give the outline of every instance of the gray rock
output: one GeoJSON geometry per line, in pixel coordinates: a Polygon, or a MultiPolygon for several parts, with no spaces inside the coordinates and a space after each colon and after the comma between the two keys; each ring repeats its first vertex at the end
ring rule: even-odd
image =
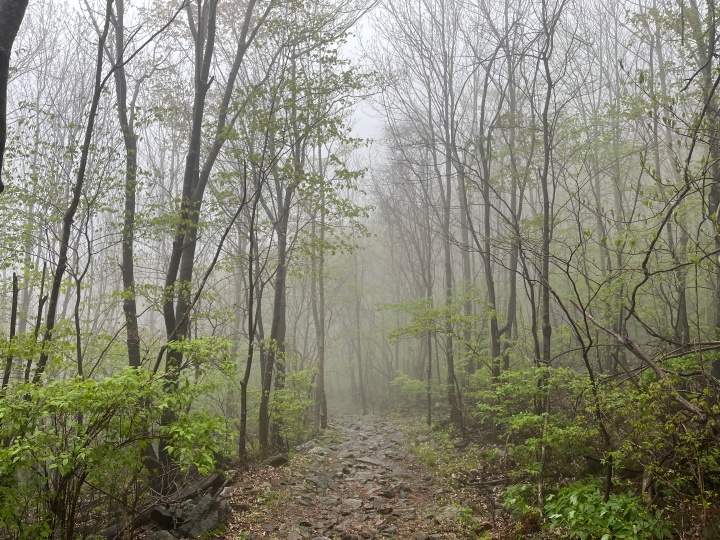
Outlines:
{"type": "Polygon", "coordinates": [[[157,505],[150,510],[149,515],[150,518],[155,524],[164,529],[172,529],[174,525],[175,521],[173,513],[166,507],[159,505],[157,505]]]}
{"type": "Polygon", "coordinates": [[[289,462],[288,456],[283,454],[272,456],[267,459],[266,462],[269,465],[276,468],[284,465],[289,462]]]}
{"type": "Polygon", "coordinates": [[[326,488],[330,482],[330,478],[326,475],[322,474],[318,474],[307,478],[310,483],[319,488],[326,488]]]}
{"type": "Polygon", "coordinates": [[[223,488],[219,495],[222,498],[228,498],[233,496],[236,492],[236,488],[233,486],[228,486],[224,488],[223,488]]]}
{"type": "Polygon", "coordinates": [[[356,473],[352,478],[354,480],[361,483],[367,483],[375,480],[376,476],[373,472],[365,472],[361,471],[356,473]]]}
{"type": "Polygon", "coordinates": [[[438,519],[441,521],[452,521],[456,519],[461,515],[461,511],[457,506],[453,505],[447,505],[441,509],[438,515],[438,519]]]}
{"type": "Polygon", "coordinates": [[[358,462],[388,469],[392,469],[392,466],[385,462],[373,458],[363,457],[357,459],[358,462]]]}
{"type": "Polygon", "coordinates": [[[169,532],[165,530],[155,531],[150,533],[149,535],[145,536],[145,540],[176,540],[176,537],[169,532]]]}
{"type": "Polygon", "coordinates": [[[347,499],[343,499],[342,504],[349,507],[349,508],[354,509],[356,510],[361,508],[363,503],[360,499],[357,499],[349,498],[347,499]]]}
{"type": "Polygon", "coordinates": [[[209,495],[204,495],[189,513],[185,522],[178,530],[192,538],[196,538],[205,533],[215,529],[227,523],[230,513],[230,508],[227,502],[218,498],[214,498],[209,495]]]}
{"type": "Polygon", "coordinates": [[[312,439],[302,444],[295,447],[296,450],[302,452],[306,452],[313,448],[317,446],[318,443],[314,440],[312,439]]]}

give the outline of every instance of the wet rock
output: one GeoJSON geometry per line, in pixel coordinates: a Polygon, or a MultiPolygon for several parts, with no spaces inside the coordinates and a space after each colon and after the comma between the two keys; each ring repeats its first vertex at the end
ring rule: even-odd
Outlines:
{"type": "Polygon", "coordinates": [[[169,532],[165,530],[161,530],[159,531],[155,531],[145,536],[145,540],[176,540],[176,537],[169,532]]]}
{"type": "Polygon", "coordinates": [[[289,462],[288,456],[283,454],[279,454],[268,458],[266,461],[267,464],[275,468],[285,465],[289,462]]]}
{"type": "Polygon", "coordinates": [[[218,498],[214,498],[209,495],[205,495],[192,509],[189,513],[184,523],[179,529],[180,532],[189,536],[192,538],[196,538],[205,533],[226,524],[230,514],[230,508],[227,501],[218,498]]]}
{"type": "Polygon", "coordinates": [[[454,505],[447,505],[441,509],[437,517],[439,521],[453,521],[458,518],[461,514],[461,509],[454,505]]]}
{"type": "Polygon", "coordinates": [[[307,479],[310,483],[319,488],[324,488],[328,486],[330,482],[330,478],[327,475],[321,474],[310,477],[307,479]]]}
{"type": "Polygon", "coordinates": [[[307,452],[318,445],[317,441],[313,439],[310,440],[302,444],[295,447],[295,450],[301,452],[307,452]]]}
{"type": "Polygon", "coordinates": [[[368,457],[362,457],[357,459],[358,462],[388,469],[392,469],[392,467],[387,463],[374,458],[368,457]]]}
{"type": "Polygon", "coordinates": [[[343,499],[342,504],[347,507],[351,509],[356,510],[360,509],[363,505],[362,500],[353,498],[346,498],[348,499],[343,499]]]}
{"type": "Polygon", "coordinates": [[[356,481],[364,484],[373,481],[376,477],[375,473],[362,471],[358,471],[352,478],[356,481]]]}
{"type": "Polygon", "coordinates": [[[413,507],[409,507],[405,508],[397,508],[393,509],[392,514],[402,519],[407,521],[414,520],[417,515],[417,510],[413,507]]]}
{"type": "Polygon", "coordinates": [[[149,513],[149,516],[152,522],[164,529],[172,529],[175,524],[175,517],[171,511],[166,507],[158,505],[152,508],[149,513]]]}

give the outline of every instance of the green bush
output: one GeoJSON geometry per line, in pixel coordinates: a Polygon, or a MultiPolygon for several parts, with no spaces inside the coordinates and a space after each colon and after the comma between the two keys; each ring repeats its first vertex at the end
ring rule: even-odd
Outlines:
{"type": "Polygon", "coordinates": [[[660,511],[645,506],[642,500],[631,493],[611,495],[607,503],[603,499],[603,495],[597,484],[575,483],[561,489],[555,494],[547,495],[545,507],[551,527],[565,527],[572,538],[611,540],[609,539],[660,540],[672,537],[667,523],[663,519],[660,511]]]}
{"type": "Polygon", "coordinates": [[[99,380],[77,378],[50,382],[46,384],[26,384],[10,386],[0,398],[0,537],[10,539],[69,539],[75,536],[76,524],[109,509],[110,498],[124,498],[129,505],[137,504],[134,482],[148,474],[143,458],[153,441],[163,440],[180,466],[186,469],[192,466],[204,472],[213,468],[213,459],[224,437],[221,422],[204,413],[192,412],[190,405],[196,393],[196,387],[189,385],[168,393],[165,380],[144,370],[126,369],[116,375],[99,380]],[[161,425],[161,419],[167,411],[174,420],[161,425]],[[107,493],[108,486],[112,486],[112,494],[107,493]]]}
{"type": "Polygon", "coordinates": [[[391,382],[391,387],[396,388],[398,391],[400,396],[410,404],[414,404],[424,399],[427,392],[427,382],[416,379],[414,379],[403,373],[399,373],[397,377],[391,382]]]}
{"type": "Polygon", "coordinates": [[[517,372],[506,371],[495,382],[476,375],[473,379],[475,406],[474,417],[481,423],[490,427],[508,445],[509,453],[516,465],[515,474],[520,477],[534,476],[539,471],[541,449],[544,445],[546,458],[545,477],[575,476],[581,473],[585,463],[579,456],[594,452],[590,449],[597,445],[597,428],[593,425],[594,419],[585,409],[585,397],[588,393],[588,379],[571,370],[559,368],[535,368],[517,372]],[[550,401],[550,412],[546,423],[542,403],[546,396],[550,401]]]}
{"type": "Polygon", "coordinates": [[[280,435],[289,447],[302,443],[308,439],[313,429],[313,424],[308,417],[310,408],[313,403],[311,399],[315,370],[302,370],[286,374],[285,385],[283,389],[271,393],[270,413],[273,424],[279,427],[280,435]]]}

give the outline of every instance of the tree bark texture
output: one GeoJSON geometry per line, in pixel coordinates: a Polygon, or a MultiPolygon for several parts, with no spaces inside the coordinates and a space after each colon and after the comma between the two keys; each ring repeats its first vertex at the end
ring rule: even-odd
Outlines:
{"type": "Polygon", "coordinates": [[[12,47],[25,14],[28,0],[0,0],[0,194],[5,189],[2,180],[2,172],[7,134],[7,88],[9,80],[9,73],[12,47]]]}

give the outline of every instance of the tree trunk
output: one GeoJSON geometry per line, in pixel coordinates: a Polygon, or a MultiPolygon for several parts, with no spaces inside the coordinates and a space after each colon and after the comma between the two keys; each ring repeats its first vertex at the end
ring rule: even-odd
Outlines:
{"type": "Polygon", "coordinates": [[[363,368],[363,361],[361,335],[361,320],[360,316],[361,310],[361,299],[362,295],[361,282],[359,276],[359,272],[357,254],[353,252],[354,265],[355,291],[354,312],[355,310],[355,334],[358,377],[358,386],[360,397],[360,403],[363,415],[367,415],[368,411],[363,368]]]}
{"type": "MultiPolygon", "coordinates": [[[[325,223],[324,206],[325,198],[323,194],[320,209],[319,250],[317,245],[313,245],[312,278],[311,288],[312,296],[311,300],[316,339],[318,357],[316,387],[317,405],[317,413],[320,429],[327,429],[327,404],[325,386],[325,302],[324,275],[324,255],[325,223]]],[[[313,222],[313,239],[315,236],[315,226],[313,222]]]]}
{"type": "Polygon", "coordinates": [[[126,325],[126,340],[128,352],[128,364],[132,367],[139,367],[141,363],[139,330],[137,318],[137,308],[134,275],[134,230],[136,207],[137,165],[137,137],[133,125],[133,111],[128,108],[127,83],[124,61],[125,42],[124,37],[124,0],[116,0],[117,10],[115,21],[115,81],[118,117],[125,147],[125,198],[122,237],[122,261],[121,268],[123,284],[123,308],[126,325]]]}
{"type": "Polygon", "coordinates": [[[11,314],[9,334],[9,350],[4,371],[1,388],[5,389],[8,385],[12,369],[13,359],[12,345],[16,330],[18,306],[18,281],[17,274],[13,271],[12,286],[12,295],[11,314]]]}
{"type": "Polygon", "coordinates": [[[0,194],[5,189],[2,180],[2,172],[7,133],[7,88],[9,80],[9,70],[13,43],[21,24],[28,4],[28,0],[0,0],[0,194]]]}
{"type": "Polygon", "coordinates": [[[262,391],[259,409],[259,438],[261,459],[266,459],[269,455],[271,449],[269,404],[273,375],[273,371],[277,369],[277,373],[275,381],[275,390],[283,389],[284,385],[284,359],[286,326],[285,322],[286,312],[287,237],[290,199],[292,194],[292,190],[286,190],[284,204],[278,203],[280,215],[275,227],[278,240],[278,259],[275,280],[275,286],[269,348],[266,357],[262,383],[262,391]]]}

